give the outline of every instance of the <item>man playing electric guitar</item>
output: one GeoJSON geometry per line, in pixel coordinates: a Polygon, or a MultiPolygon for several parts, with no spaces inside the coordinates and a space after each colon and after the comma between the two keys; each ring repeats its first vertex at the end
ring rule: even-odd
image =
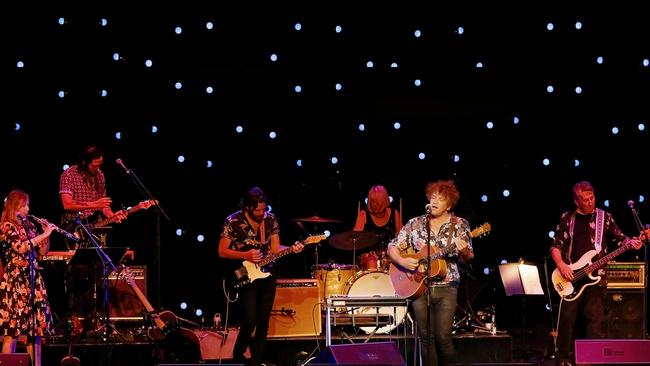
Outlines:
{"type": "MultiPolygon", "coordinates": [[[[642,244],[641,240],[628,238],[619,228],[610,213],[600,209],[596,209],[594,189],[590,182],[583,181],[575,184],[572,189],[572,196],[576,209],[563,213],[558,224],[551,244],[550,253],[557,267],[554,278],[555,288],[563,291],[558,323],[557,351],[560,358],[560,365],[571,365],[570,354],[575,322],[580,312],[586,320],[586,338],[605,338],[607,335],[604,327],[605,321],[606,281],[602,280],[594,285],[585,285],[584,279],[595,278],[597,282],[600,276],[604,275],[604,263],[589,267],[594,273],[586,273],[585,266],[596,260],[591,254],[606,252],[608,243],[615,243],[624,250],[628,248],[640,248],[642,244]],[[560,275],[566,282],[558,281],[560,275]]],[[[611,254],[619,254],[618,250],[611,254]]]]}
{"type": "MultiPolygon", "coordinates": [[[[236,269],[242,266],[242,261],[260,263],[266,255],[276,254],[285,249],[280,244],[279,231],[277,217],[267,210],[267,200],[263,191],[257,187],[252,187],[244,194],[240,202],[241,209],[226,218],[219,243],[219,256],[234,265],[230,266],[224,263],[228,272],[230,268],[236,269]]],[[[263,361],[264,351],[272,308],[275,296],[276,281],[274,275],[257,279],[239,288],[238,290],[242,316],[240,330],[233,351],[234,362],[257,366],[263,361]],[[251,359],[246,363],[244,354],[250,342],[251,359]],[[253,339],[249,339],[255,331],[253,339]]],[[[296,243],[290,248],[295,253],[301,252],[305,246],[301,243],[296,243]]]]}

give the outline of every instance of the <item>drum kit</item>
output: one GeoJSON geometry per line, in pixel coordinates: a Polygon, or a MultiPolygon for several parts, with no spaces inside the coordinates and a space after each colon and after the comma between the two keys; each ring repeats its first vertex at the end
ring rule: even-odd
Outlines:
{"type": "MultiPolygon", "coordinates": [[[[312,278],[317,279],[320,285],[320,301],[323,305],[327,298],[334,296],[375,297],[395,297],[396,293],[389,276],[388,271],[390,264],[390,260],[385,250],[364,252],[357,260],[356,251],[370,248],[378,242],[377,233],[364,231],[346,231],[331,236],[327,241],[332,248],[352,252],[352,262],[358,264],[345,264],[335,263],[315,264],[312,273],[312,278]]],[[[366,333],[379,334],[388,334],[404,321],[407,310],[405,306],[387,308],[374,306],[349,308],[338,309],[342,313],[365,315],[388,314],[393,315],[393,323],[379,328],[373,327],[358,327],[366,333]]],[[[297,223],[341,223],[341,220],[323,218],[318,216],[292,219],[297,223]]]]}

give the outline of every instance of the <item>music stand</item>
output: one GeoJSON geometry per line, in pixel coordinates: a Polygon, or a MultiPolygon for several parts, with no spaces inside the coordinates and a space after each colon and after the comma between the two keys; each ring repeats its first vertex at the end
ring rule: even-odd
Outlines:
{"type": "MultiPolygon", "coordinates": [[[[108,274],[117,268],[112,264],[121,262],[129,247],[106,247],[104,248],[81,248],[76,250],[68,265],[87,265],[93,269],[93,279],[94,283],[93,288],[93,312],[92,316],[96,316],[97,309],[97,305],[96,301],[97,297],[96,284],[97,278],[96,274],[98,269],[102,269],[102,283],[105,324],[97,330],[99,330],[109,324],[109,315],[108,306],[109,302],[108,295],[108,274]],[[109,259],[105,262],[109,262],[112,266],[107,267],[104,262],[104,255],[109,259]]],[[[113,329],[119,336],[123,338],[121,334],[113,327],[113,329]]],[[[108,340],[108,329],[105,329],[105,334],[108,340]]]]}
{"type": "Polygon", "coordinates": [[[499,270],[505,291],[507,296],[522,295],[522,352],[526,355],[525,346],[525,336],[526,328],[525,324],[526,310],[526,296],[535,295],[545,295],[541,283],[538,269],[535,264],[526,264],[523,259],[516,263],[510,263],[499,265],[499,270]]]}

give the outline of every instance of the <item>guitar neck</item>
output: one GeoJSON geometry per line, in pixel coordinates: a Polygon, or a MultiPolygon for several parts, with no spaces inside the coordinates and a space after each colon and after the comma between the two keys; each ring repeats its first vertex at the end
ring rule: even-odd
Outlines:
{"type": "Polygon", "coordinates": [[[275,260],[283,257],[287,255],[292,253],[292,248],[290,247],[271,255],[261,260],[258,264],[258,265],[262,267],[270,263],[275,260]]]}
{"type": "Polygon", "coordinates": [[[604,266],[610,261],[630,248],[630,245],[622,245],[617,249],[596,261],[592,263],[592,264],[585,268],[585,273],[590,273],[594,271],[599,269],[604,266]]]}
{"type": "MultiPolygon", "coordinates": [[[[117,219],[117,217],[118,216],[114,215],[110,217],[103,220],[101,220],[91,225],[87,225],[91,228],[94,228],[108,225],[114,223],[117,219]]],[[[139,205],[130,208],[126,210],[126,214],[127,216],[136,211],[140,209],[139,205]]]]}

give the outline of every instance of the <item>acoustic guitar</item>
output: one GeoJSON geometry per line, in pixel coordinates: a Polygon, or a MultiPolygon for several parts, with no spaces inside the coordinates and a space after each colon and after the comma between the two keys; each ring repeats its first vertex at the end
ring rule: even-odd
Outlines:
{"type": "MultiPolygon", "coordinates": [[[[405,298],[417,299],[426,291],[426,284],[425,284],[427,264],[427,250],[424,248],[417,253],[413,254],[404,254],[403,257],[410,257],[418,259],[419,264],[415,271],[411,271],[392,262],[389,269],[389,275],[395,291],[398,296],[405,298]]],[[[442,248],[430,246],[429,266],[433,277],[444,277],[446,274],[446,260],[443,259],[455,248],[455,245],[448,245],[442,248]]],[[[487,235],[491,230],[491,225],[487,222],[469,232],[471,238],[487,235]]]]}

